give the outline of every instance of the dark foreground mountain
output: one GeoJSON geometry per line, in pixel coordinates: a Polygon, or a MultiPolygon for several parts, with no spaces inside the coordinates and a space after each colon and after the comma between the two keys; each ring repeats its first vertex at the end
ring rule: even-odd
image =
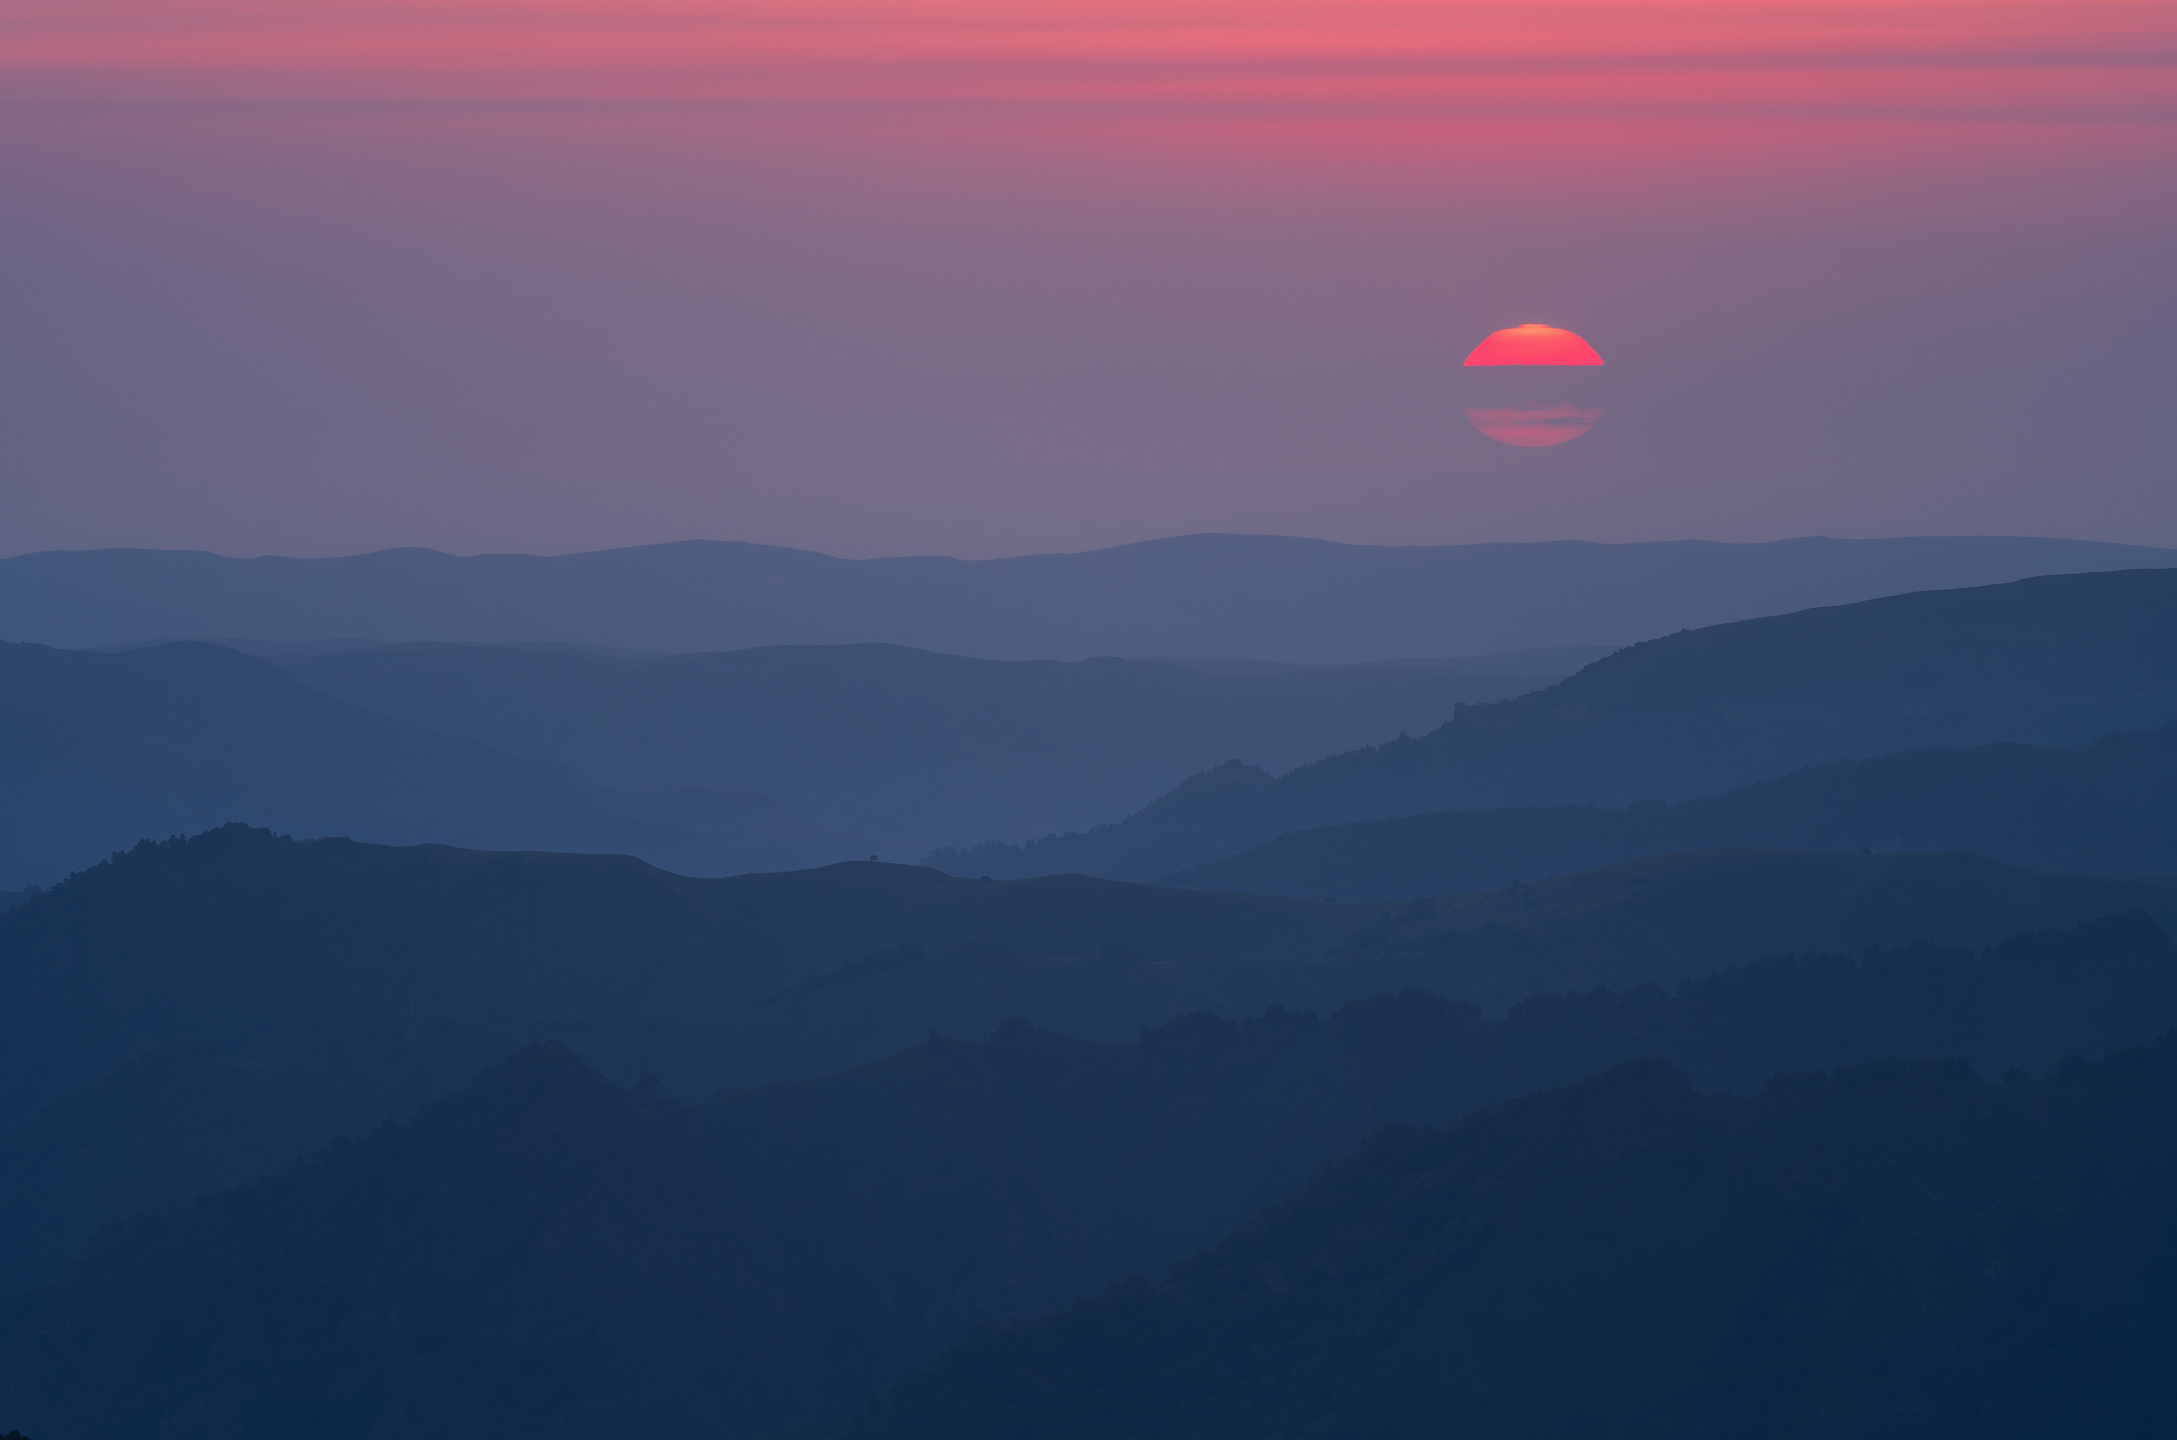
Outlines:
{"type": "Polygon", "coordinates": [[[1329,954],[1373,924],[1374,909],[1132,886],[1073,877],[985,885],[908,867],[853,863],[818,870],[703,881],[672,875],[626,857],[472,852],[437,846],[390,848],[342,840],[299,842],[235,824],[186,840],[142,844],[0,915],[0,1124],[146,1048],[185,1041],[210,1043],[241,1058],[271,1058],[348,1038],[414,1032],[436,1021],[539,1023],[600,1033],[724,1015],[872,953],[912,943],[940,950],[970,942],[1030,956],[1076,956],[1125,945],[1150,961],[1204,953],[1280,959],[1329,954]]]}
{"type": "Polygon", "coordinates": [[[1136,808],[1199,770],[1237,753],[1282,769],[1402,732],[1436,729],[1463,703],[1493,701],[1540,687],[1546,679],[1396,666],[1295,669],[1222,677],[1171,664],[1105,658],[1081,662],[975,660],[888,645],[794,646],[632,660],[558,648],[424,644],[367,648],[277,660],[290,675],[338,699],[436,731],[483,741],[512,754],[562,762],[605,784],[632,791],[665,788],[762,793],[833,831],[879,837],[885,854],[921,854],[936,844],[1073,829],[1136,808]]]}
{"type": "Polygon", "coordinates": [[[1650,854],[1724,847],[1782,847],[1800,850],[1970,852],[2032,867],[2108,873],[2177,873],[2177,724],[2150,731],[2124,732],[2073,748],[2003,744],[1959,750],[1936,748],[1820,766],[1709,798],[1615,809],[1581,806],[1450,812],[1353,823],[1291,833],[1251,850],[1164,879],[1162,883],[1211,889],[1383,899],[1481,889],[1536,875],[1556,875],[1650,854]]]}
{"type": "Polygon", "coordinates": [[[2177,711],[2177,571],[2145,570],[2093,575],[2048,576],[2005,585],[1920,593],[1711,627],[1633,645],[1542,691],[1464,710],[1440,730],[1321,760],[1276,778],[1235,763],[1198,776],[1122,822],[1019,847],[990,845],[930,857],[944,868],[1002,875],[1072,871],[1143,880],[1197,866],[1298,830],[1351,821],[1450,810],[1689,799],[1788,773],[1804,766],[1933,745],[1963,747],[2002,742],[2074,745],[2116,730],[2168,725],[2177,711]]]}
{"type": "Polygon", "coordinates": [[[0,917],[0,1136],[0,1296],[54,1275],[96,1223],[272,1171],[294,1154],[447,1093],[478,1068],[541,1038],[557,1038],[623,1084],[647,1075],[682,1099],[852,1067],[930,1035],[984,1036],[1013,1016],[1086,1040],[1122,1041],[1192,1010],[1241,1017],[1274,1006],[1327,1012],[1360,997],[1411,986],[1500,1007],[1541,991],[1673,981],[1772,953],[1894,945],[1926,937],[1981,947],[2006,935],[2138,907],[2177,927],[2177,879],[2113,879],[2018,870],[1969,856],[1862,856],[1740,852],[1662,858],[1510,889],[1388,908],[1155,889],[1072,877],[978,884],[908,867],[856,864],[797,874],[691,882],[618,857],[511,855],[291,841],[233,826],[192,840],[142,846],[0,917]]]}
{"type": "Polygon", "coordinates": [[[477,1023],[557,1032],[622,1076],[653,1070],[682,1097],[860,1062],[927,1033],[980,1034],[1011,1014],[1092,1038],[1117,1039],[1196,1007],[1243,1015],[1275,1004],[1322,1009],[1407,984],[1497,1007],[1543,991],[1676,980],[1768,954],[1933,940],[1981,946],[2009,934],[2133,908],[2177,925],[2177,878],[2078,876],[2021,870],[1968,856],[1863,856],[1736,852],[1665,857],[1532,885],[1392,907],[1171,889],[1071,877],[982,884],[911,867],[861,863],[783,874],[691,881],[622,857],[515,854],[294,841],[235,825],[187,840],[144,844],[0,915],[0,1124],[9,1122],[149,1048],[192,1042],[246,1061],[284,1058],[338,1042],[477,1023]]]}
{"type": "Polygon", "coordinates": [[[0,1298],[61,1279],[91,1234],[108,1222],[273,1173],[343,1134],[357,1134],[463,1087],[482,1069],[540,1038],[537,1030],[481,1024],[437,1027],[414,1039],[379,1035],[272,1060],[245,1060],[199,1045],[173,1044],[139,1056],[59,1098],[22,1123],[0,1130],[0,1298]]]}
{"type": "Polygon", "coordinates": [[[498,848],[628,850],[697,874],[779,868],[843,858],[860,843],[793,818],[764,796],[687,790],[615,792],[559,764],[515,758],[481,743],[438,734],[343,703],[298,683],[270,664],[215,646],[181,643],[109,655],[0,643],[0,885],[47,884],[143,837],[193,832],[239,816],[301,835],[349,835],[395,843],[436,840],[498,848]]]}
{"type": "Polygon", "coordinates": [[[1959,1062],[1886,1063],[1781,1081],[1757,1100],[1698,1096],[1682,1072],[1656,1059],[1477,1116],[1444,1132],[1389,1130],[1304,1194],[1157,1286],[1136,1281],[1047,1323],[979,1338],[843,1433],[852,1437],[1047,1440],[1108,1436],[1267,1440],[1319,1435],[1512,1434],[1547,1439],[1752,1436],[1995,1437],[2137,1440],[2166,1436],[2177,1405],[2177,1229],[2177,1040],[2092,1063],[2074,1061],[2053,1077],[1991,1086],[1959,1062]]]}
{"type": "MultiPolygon", "coordinates": [[[[1280,1012],[1243,1025],[1196,1016],[1119,1047],[1071,1041],[1016,1023],[983,1044],[937,1041],[826,1079],[764,1087],[693,1107],[610,1085],[562,1047],[532,1047],[407,1123],[338,1145],[274,1178],[106,1231],[61,1286],[9,1306],[0,1347],[0,1407],[48,1434],[267,1437],[756,1436],[845,1412],[985,1319],[1036,1314],[1205,1245],[1385,1122],[1439,1122],[1507,1095],[1661,1049],[1681,1057],[1702,1084],[1748,1089],[1770,1073],[1885,1054],[1965,1053],[1987,1066],[2046,1066],[2068,1051],[2130,1040],[2177,1017],[2177,952],[2148,921],[2119,917],[2062,934],[2023,937],[1983,955],[1926,946],[1854,960],[1803,956],[1744,968],[1668,995],[1653,990],[1531,1003],[1501,1022],[1418,993],[1357,1004],[1328,1021],[1280,1012]]],[[[1629,1123],[1543,1141],[1546,1165],[1510,1197],[1512,1234],[1590,1204],[1582,1182],[1640,1145],[1767,1111],[1694,1099],[1675,1078],[1680,1107],[1629,1123]]],[[[1612,1235],[1663,1224],[1670,1245],[1756,1186],[1711,1193],[1665,1157],[1651,1180],[1691,1185],[1696,1214],[1633,1206],[1612,1235]]],[[[2088,1178],[2146,1189],[2106,1205],[2155,1205],[2166,1136],[2141,1136],[2136,1168],[2088,1178]]],[[[1549,1285],[1574,1272],[1620,1310],[1616,1270],[1554,1257],[1549,1285]]],[[[1262,1361],[1314,1378],[1344,1356],[1313,1364],[1310,1335],[1262,1361]]],[[[1372,1175],[1412,1143],[1396,1136],[1367,1148],[1346,1175],[1372,1175]]],[[[1840,1139],[1787,1157],[1820,1189],[1840,1139]]],[[[2020,1087],[2058,1107],[2051,1133],[2078,1138],[2055,1090],[2020,1087]]],[[[1970,1146],[1974,1133],[1933,1127],[1936,1152],[1970,1146]]],[[[2136,1217],[2123,1212],[2108,1243],[2137,1246],[2136,1217]]],[[[1285,1261],[1293,1294],[1315,1277],[1298,1256],[1285,1261]]],[[[1531,1146],[1498,1155],[1498,1165],[1534,1164],[1531,1146]]],[[[1744,1230],[1713,1237],[1735,1257],[1744,1230]]],[[[2146,1116],[2107,1117],[2126,1132],[2146,1116]]]]}
{"type": "Polygon", "coordinates": [[[1320,662],[1374,660],[1393,655],[1465,655],[1537,646],[1623,644],[1677,629],[1921,589],[1991,584],[2031,575],[2173,565],[2177,551],[2091,542],[1991,537],[1713,543],[1358,546],[1273,536],[1192,535],[1083,553],[969,561],[930,556],[852,561],[770,546],[698,541],[561,556],[451,556],[415,548],[333,559],[231,559],[200,552],[121,550],[37,553],[0,561],[0,636],[66,646],[93,646],[160,636],[248,636],[277,641],[360,635],[386,641],[555,641],[673,653],[877,642],[997,659],[1078,659],[1096,655],[1200,655],[1320,662]]]}
{"type": "Polygon", "coordinates": [[[2114,878],[2027,871],[1968,856],[1872,856],[1733,851],[1659,857],[1543,882],[1386,908],[1331,906],[1360,922],[1322,957],[1282,958],[1203,953],[1164,956],[1123,944],[1059,960],[1023,958],[991,945],[894,948],[776,992],[720,1019],[571,1038],[568,1042],[619,1076],[654,1072],[671,1092],[694,1097],[774,1078],[816,1074],[873,1057],[933,1030],[951,1036],[980,1036],[1014,1015],[1080,1038],[1117,1041],[1190,1010],[1242,1017],[1276,1007],[1327,1013],[1354,999],[1412,987],[1498,1011],[1537,993],[1675,982],[1762,956],[1799,951],[1858,951],[1930,938],[1979,948],[2013,934],[2134,907],[2177,929],[2177,877],[2114,878]]]}

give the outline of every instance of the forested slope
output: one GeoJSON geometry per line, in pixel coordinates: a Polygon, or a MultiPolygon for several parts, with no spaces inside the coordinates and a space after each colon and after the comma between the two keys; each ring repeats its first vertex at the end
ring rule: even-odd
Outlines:
{"type": "MultiPolygon", "coordinates": [[[[1661,1050],[1711,1087],[1750,1088],[1772,1073],[1882,1056],[1964,1054],[1989,1067],[2046,1067],[2068,1051],[2132,1042],[2177,1020],[2177,951],[2144,919],[2121,917],[1976,953],[1925,946],[1875,956],[1782,958],[1682,988],[1536,1001],[1500,1021],[1419,993],[1358,1003],[1329,1020],[1278,1012],[1249,1023],[1183,1018],[1123,1047],[1069,1040],[1017,1023],[983,1043],[931,1040],[871,1066],[690,1105],[611,1085],[558,1045],[533,1046],[410,1121],[334,1147],[279,1176],[107,1230],[58,1288],[18,1300],[0,1318],[0,1407],[48,1433],[299,1440],[390,1431],[417,1437],[757,1436],[842,1413],[988,1318],[1039,1314],[1133,1272],[1158,1273],[1285,1194],[1384,1122],[1441,1123],[1483,1104],[1661,1050]]],[[[1482,1304],[1527,1271],[1552,1296],[1577,1276],[1610,1315],[1652,1304],[1703,1318],[1695,1296],[1638,1282],[1757,1186],[1716,1188],[1698,1162],[1775,1102],[1704,1101],[1651,1067],[1588,1089],[1630,1119],[1598,1133],[1574,1120],[1531,1145],[1499,1115],[1437,1143],[1514,1168],[1510,1247],[1449,1287],[1457,1303],[1482,1304]],[[1658,1202],[1686,1197],[1683,1214],[1637,1204],[1581,1227],[1597,1195],[1622,1200],[1626,1145],[1664,1146],[1658,1202]],[[1652,1224],[1662,1241],[1619,1258],[1636,1271],[1623,1288],[1604,1258],[1652,1224]]],[[[2101,1117],[2138,1144],[2128,1171],[2091,1146],[2075,1192],[2116,1250],[2148,1258],[2167,1142],[2132,1111],[2101,1117]]],[[[1976,1182],[1981,1174],[1927,1167],[1977,1142],[1985,1107],[1943,1072],[1874,1143],[1905,1147],[1905,1181],[1976,1182]]],[[[1362,1361],[1398,1383],[1428,1384],[1357,1338],[1399,1334],[1411,1306],[1389,1305],[1380,1322],[1321,1345],[1292,1381],[1311,1397],[1362,1361]]],[[[1378,1305],[1373,1277],[1401,1246],[1434,1244],[1438,1189],[1420,1185],[1415,1233],[1363,1224],[1365,1266],[1329,1277],[1329,1304],[1378,1305]]],[[[1300,1204],[1370,1213],[1373,1177],[1405,1165],[1416,1144],[1393,1134],[1300,1204]]],[[[1126,1341],[1070,1341],[1047,1407],[1065,1411],[1088,1367],[1130,1352],[1126,1341]]],[[[1706,1242],[1751,1259],[1806,1211],[1747,1215],[1706,1242]]],[[[1228,1342],[1279,1365],[1208,1313],[1190,1343],[1167,1345],[1171,1376],[1228,1342]]],[[[951,1433],[1032,1433],[953,1405],[953,1378],[926,1393],[951,1433]]],[[[1790,1109],[1771,1125],[1788,1177],[1854,1139],[1808,1150],[1790,1109]]],[[[1305,1248],[1273,1251],[1296,1295],[1322,1268],[1305,1248]]],[[[2032,1268],[1996,1294],[2029,1297],[2051,1272],[2041,1256],[1995,1250],[2032,1268]]],[[[2069,1090],[2021,1088],[2059,1111],[2044,1133],[2071,1144],[2069,1090]]],[[[1280,1420],[1292,1403],[1273,1385],[1234,1418],[1280,1420]]],[[[1858,1196],[1851,1168],[1818,1173],[1818,1195],[1858,1196]]],[[[1491,1354],[1524,1377],[1521,1320],[1491,1354]]],[[[1213,1400],[1226,1380],[1206,1373],[1179,1381],[1213,1400]]],[[[1885,1181],[1918,1214],[1942,1206],[1885,1181]]],[[[1994,1117],[2014,1129],[2031,1115],[2015,1107],[1994,1117]]],[[[1552,1113],[1549,1097],[1506,1115],[1552,1113]]]]}
{"type": "Polygon", "coordinates": [[[2177,1038],[1995,1085],[1959,1062],[1887,1062],[1781,1079],[1756,1099],[1702,1095],[1666,1060],[1647,1060],[1435,1130],[1385,1130],[1349,1162],[1213,1251],[1040,1324],[983,1335],[838,1434],[857,1440],[1080,1440],[1117,1434],[1153,1440],[1291,1440],[1315,1435],[1514,1434],[1545,1440],[1737,1436],[1990,1437],[2143,1440],[2166,1435],[2177,1400],[2177,1230],[2177,1038]]]}
{"type": "Polygon", "coordinates": [[[0,1295],[54,1276],[95,1224],[276,1170],[297,1152],[450,1092],[478,1069],[538,1040],[556,1040],[623,1085],[646,1077],[681,1100],[847,1069],[928,1037],[981,1038],[1017,1017],[1069,1037],[1119,1043],[1190,1011],[1245,1017],[1276,1006],[1327,1014],[1359,998],[1410,987],[1499,1009],[1536,993],[1678,981],[1766,955],[1936,941],[1982,947],[2010,934],[2137,908],[2177,927],[2177,879],[2091,877],[2021,870],[1970,857],[1727,852],[1672,856],[1491,892],[1388,907],[1169,890],[1075,877],[984,884],[903,866],[856,864],[786,875],[688,881],[620,857],[517,855],[295,841],[232,826],[189,840],[142,846],[0,916],[0,1295]]]}

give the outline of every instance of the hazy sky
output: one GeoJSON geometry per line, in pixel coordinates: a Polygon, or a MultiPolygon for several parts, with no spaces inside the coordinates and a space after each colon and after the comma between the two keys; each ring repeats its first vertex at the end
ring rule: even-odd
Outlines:
{"type": "Polygon", "coordinates": [[[1031,3],[450,0],[12,0],[0,22],[0,553],[115,545],[332,555],[399,545],[552,552],[703,536],[789,544],[845,555],[1065,551],[1203,529],[1384,542],[2029,532],[2176,545],[2177,8],[2167,4],[1783,4],[1031,3]],[[1577,329],[1606,358],[1607,414],[1588,436],[1544,451],[1494,445],[1461,418],[1459,361],[1488,330],[1529,320],[1577,329]]]}

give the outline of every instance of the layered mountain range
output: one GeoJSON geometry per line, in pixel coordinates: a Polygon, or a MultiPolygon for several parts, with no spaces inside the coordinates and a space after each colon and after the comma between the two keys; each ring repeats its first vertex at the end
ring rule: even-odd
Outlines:
{"type": "Polygon", "coordinates": [[[1494,704],[1468,706],[1440,729],[1325,758],[1277,776],[1233,762],[1204,773],[1122,821],[1021,846],[990,844],[931,856],[940,867],[1003,875],[1068,871],[1146,880],[1210,862],[1296,830],[1434,811],[1688,800],[1822,763],[1933,745],[2078,744],[2114,731],[2168,725],[2177,711],[2177,571],[2141,570],[2098,575],[2047,576],[1998,586],[1911,594],[1682,632],[1626,648],[1550,687],[1494,704]]]}
{"type": "Polygon", "coordinates": [[[99,654],[0,644],[0,884],[49,883],[143,837],[188,833],[236,818],[300,835],[569,851],[623,851],[688,874],[783,870],[872,854],[916,854],[939,839],[1083,821],[1142,802],[1240,743],[1293,763],[1409,725],[1432,726],[1462,703],[1520,693],[1546,679],[1430,666],[1299,668],[1225,676],[1160,662],[990,662],[882,646],[775,649],[640,660],[552,648],[417,645],[254,657],[203,642],[175,642],[99,654]]]}
{"type": "Polygon", "coordinates": [[[438,732],[482,741],[508,753],[560,762],[603,784],[634,791],[665,788],[758,793],[834,832],[864,836],[887,854],[919,854],[936,844],[998,833],[1025,837],[1091,823],[1139,805],[1238,749],[1282,769],[1408,729],[1434,729],[1462,706],[1535,690],[1553,677],[1427,666],[1266,667],[1257,673],[1212,675],[1187,665],[1104,658],[1082,662],[978,660],[883,645],[766,648],[642,659],[506,646],[401,645],[274,658],[289,675],[324,694],[438,732]]]}
{"type": "MultiPolygon", "coordinates": [[[[103,1232],[60,1285],[0,1307],[0,1399],[52,1433],[270,1436],[763,1435],[844,1416],[987,1321],[1040,1313],[1201,1248],[1387,1123],[1440,1123],[1507,1096],[1667,1049],[1710,1089],[1742,1091],[1776,1074],[1906,1053],[1960,1055],[2025,1076],[2072,1050],[2133,1042],[2177,1021],[2177,952],[2153,923],[2134,917],[2015,940],[1982,955],[1941,948],[1771,962],[1683,988],[1531,1003],[1500,1023],[1418,993],[1349,1007],[1328,1021],[1276,1011],[1248,1024],[1184,1018],[1119,1047],[1063,1039],[1019,1021],[977,1044],[933,1038],[875,1065],[688,1105],[609,1083],[561,1045],[530,1046],[412,1119],[322,1151],[279,1175],[103,1232]]],[[[871,1433],[1083,1434],[1124,1415],[1127,1430],[1228,1433],[1260,1411],[1280,1434],[1340,1404],[1392,1416],[1419,1413],[1443,1384],[1427,1357],[1441,1334],[1495,1323],[1491,1383],[1519,1388],[1556,1353],[1532,1321],[1486,1318],[1526,1278],[1559,1310],[1614,1251],[1653,1285],[1612,1290],[1612,1309],[1648,1303],[1695,1321],[1687,1357],[1655,1378],[1678,1406],[1696,1402],[1700,1361],[1733,1332],[1806,1309],[1787,1286],[1805,1266],[1887,1282],[1813,1307],[1842,1332],[1925,1281],[1881,1269],[1956,1187],[2083,1150],[2092,1161],[2014,1216],[1967,1220],[1963,1262],[1933,1259],[1947,1301],[1988,1293],[1998,1308],[1978,1319],[1892,1320],[1909,1334],[2029,1340],[2094,1318],[2093,1301],[2112,1286],[2131,1339],[2169,1239],[2153,1222],[2175,1183],[2166,1143],[2144,1137],[2165,1102],[2167,1058],[2158,1053],[1985,1100],[1965,1064],[1793,1083],[1784,1100],[1704,1099],[1660,1061],[1432,1134],[1379,1133],[1341,1170],[1178,1276],[1175,1297],[1132,1287],[1058,1322],[960,1355],[858,1428],[871,1433]],[[2086,1204],[2110,1248],[2149,1265],[2115,1274],[2095,1246],[2032,1244],[2037,1226],[2064,1204],[2086,1204]],[[1285,1328],[1300,1374],[1241,1381],[1228,1357],[1285,1328]],[[1853,1203],[1877,1212],[1841,1238],[1822,1217],[1853,1203]],[[1959,1293],[1960,1275],[1986,1263],[1995,1284],[1959,1293]],[[1199,1391],[1202,1420],[1164,1395],[1199,1391]],[[1842,1157],[1837,1171],[1795,1185],[1813,1164],[1842,1157]],[[1665,1239],[1638,1243],[1652,1206],[1665,1239]],[[1413,1350],[1367,1337],[1416,1331],[1413,1350]],[[1890,1125],[1853,1130],[1870,1106],[1890,1125]],[[1192,1328],[1184,1344],[1142,1338],[1192,1328]],[[2122,1154],[2111,1130],[2145,1142],[2122,1154]]],[[[1639,1326],[1578,1326],[1612,1387],[1650,1355],[1639,1326]]],[[[1493,1403],[1557,1434],[1565,1422],[1516,1389],[1493,1403]]],[[[1889,1377],[1889,1389],[1930,1384],[1920,1359],[1889,1377]]]]}
{"type": "Polygon", "coordinates": [[[264,661],[204,643],[178,643],[108,655],[0,643],[0,878],[43,885],[144,838],[189,833],[239,817],[301,835],[363,835],[394,843],[439,840],[487,846],[636,851],[677,867],[711,872],[836,859],[857,843],[792,816],[765,795],[680,789],[617,791],[560,764],[511,756],[479,742],[428,731],[311,691],[264,661]]]}
{"type": "Polygon", "coordinates": [[[1708,798],[1614,808],[1586,805],[1443,812],[1295,831],[1256,848],[1165,878],[1163,883],[1214,889],[1371,899],[1469,891],[1677,850],[1753,847],[1876,853],[1967,852],[2055,870],[2177,873],[2177,723],[2152,730],[2117,732],[2080,746],[1993,745],[1956,749],[1937,747],[1820,765],[1708,798]]]}
{"type": "Polygon", "coordinates": [[[799,873],[690,881],[627,859],[299,841],[234,825],[187,840],[142,845],[0,914],[0,1156],[0,1295],[57,1277],[103,1221],[271,1172],[300,1151],[412,1109],[528,1043],[552,1040],[623,1085],[643,1080],[681,1101],[841,1071],[937,1035],[976,1040],[1016,1020],[1082,1040],[1116,1044],[1187,1013],[1256,1016],[1274,1007],[1325,1014],[1372,995],[1417,989],[1498,1012],[1540,992],[1672,983],[1776,953],[1843,952],[1932,940],[1981,948],[2017,933],[2130,911],[2177,929],[2177,877],[2110,878],[2027,871],[1968,856],[1867,856],[1732,851],[1659,858],[1470,896],[1389,907],[1178,890],[1073,877],[991,883],[866,861],[799,873]]]}
{"type": "MultiPolygon", "coordinates": [[[[0,1423],[59,1440],[552,1436],[1361,1436],[1454,1428],[1529,1435],[2159,1435],[2177,1393],[2163,1364],[2177,1267],[2170,1034],[2177,1025],[2177,569],[2120,569],[1879,598],[1685,631],[1609,653],[1302,667],[1168,635],[1170,661],[981,661],[874,643],[648,657],[592,635],[525,644],[347,643],[309,587],[363,576],[342,604],[387,601],[367,565],[281,561],[223,575],[205,616],[285,598],[317,640],[1,649],[0,953],[0,1423]],[[1203,772],[1126,820],[1024,846],[954,847],[923,867],[859,858],[902,835],[1116,810],[1191,766],[1203,772]]],[[[1783,583],[1844,551],[1768,550],[1783,583]]],[[[416,562],[423,591],[492,569],[416,562]]],[[[1385,584],[1411,581],[1416,557],[1384,551],[1385,584]]]]}
{"type": "Polygon", "coordinates": [[[1756,1098],[1703,1094],[1667,1061],[1646,1060],[1482,1113],[1442,1130],[1385,1128],[1343,1165],[1216,1248],[1036,1324],[984,1333],[855,1423],[826,1433],[859,1440],[1054,1440],[1113,1434],[1214,1440],[1318,1434],[1512,1433],[1549,1439],[1753,1435],[2081,1437],[2140,1440],[2166,1433],[2177,1383],[2166,1357],[2177,1338],[2177,1246],[2168,1217],[2177,1200],[2177,1036],[2149,1046],[1993,1085],[1960,1060],[1883,1063],[1778,1077],[1756,1098]]]}

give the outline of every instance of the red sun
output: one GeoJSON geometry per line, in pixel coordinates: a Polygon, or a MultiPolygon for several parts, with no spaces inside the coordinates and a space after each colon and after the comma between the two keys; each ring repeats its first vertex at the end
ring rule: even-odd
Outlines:
{"type": "Polygon", "coordinates": [[[1532,322],[1490,333],[1466,358],[1464,367],[1484,373],[1468,376],[1466,417],[1483,435],[1521,448],[1557,445],[1586,433],[1603,414],[1590,392],[1567,367],[1601,367],[1604,362],[1591,345],[1573,331],[1532,322]]]}

